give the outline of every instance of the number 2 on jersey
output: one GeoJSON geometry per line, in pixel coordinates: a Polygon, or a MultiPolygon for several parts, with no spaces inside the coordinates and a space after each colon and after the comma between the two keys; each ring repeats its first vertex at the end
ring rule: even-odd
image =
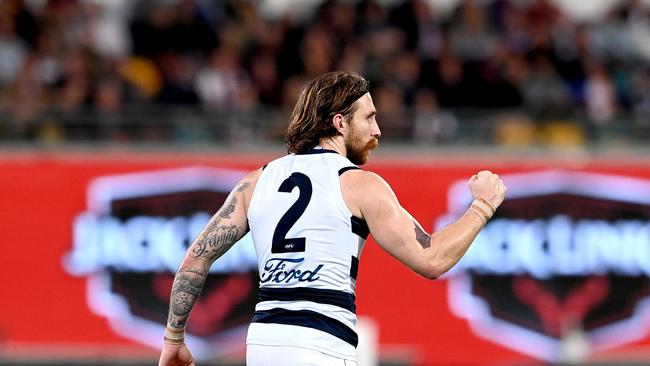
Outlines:
{"type": "Polygon", "coordinates": [[[297,200],[282,217],[279,221],[274,232],[272,242],[271,253],[305,252],[306,237],[290,238],[285,238],[288,232],[304,212],[312,196],[312,185],[310,179],[305,174],[294,172],[291,176],[283,181],[279,188],[278,192],[291,193],[296,186],[299,191],[299,196],[297,200]]]}

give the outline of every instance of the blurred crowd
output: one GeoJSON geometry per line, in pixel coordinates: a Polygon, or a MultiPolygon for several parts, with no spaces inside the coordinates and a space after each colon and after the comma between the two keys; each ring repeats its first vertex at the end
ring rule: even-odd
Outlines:
{"type": "MultiPolygon", "coordinates": [[[[559,125],[564,136],[577,136],[595,126],[615,125],[621,115],[632,116],[624,122],[650,125],[650,8],[640,0],[619,1],[602,17],[583,22],[570,18],[549,0],[460,0],[451,12],[440,12],[424,0],[411,0],[394,2],[329,0],[321,2],[308,17],[298,17],[290,10],[279,16],[265,15],[254,0],[164,0],[116,1],[49,0],[38,1],[0,0],[0,133],[15,138],[64,138],[70,134],[67,125],[75,114],[93,115],[91,124],[116,126],[133,107],[153,107],[153,119],[164,118],[169,106],[190,107],[208,113],[235,115],[255,111],[290,109],[306,80],[329,70],[340,69],[356,71],[369,78],[385,136],[426,141],[451,141],[462,127],[464,110],[480,114],[503,111],[498,122],[503,127],[495,136],[506,143],[512,139],[525,141],[530,131],[539,131],[540,125],[570,120],[559,125]]],[[[119,129],[107,137],[113,139],[129,139],[128,131],[119,129]]],[[[93,138],[92,127],[84,131],[93,138]]],[[[153,133],[150,138],[166,138],[153,133]]]]}

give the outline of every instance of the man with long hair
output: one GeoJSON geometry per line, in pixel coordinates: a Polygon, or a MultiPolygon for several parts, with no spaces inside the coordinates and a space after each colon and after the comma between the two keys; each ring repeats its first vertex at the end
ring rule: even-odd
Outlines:
{"type": "Polygon", "coordinates": [[[464,215],[455,222],[432,234],[425,232],[417,221],[402,207],[388,184],[378,175],[357,167],[366,163],[381,134],[376,118],[376,111],[365,79],[357,74],[346,72],[331,72],[313,79],[305,88],[297,101],[286,136],[289,154],[271,162],[241,179],[220,208],[190,246],[176,274],[172,290],[168,320],[159,365],[194,365],[194,359],[184,342],[184,327],[206,279],[210,265],[250,230],[258,258],[260,278],[259,299],[247,336],[247,365],[355,365],[358,339],[353,327],[356,323],[355,287],[361,250],[369,233],[382,248],[417,273],[431,280],[439,277],[457,263],[505,197],[506,189],[499,176],[483,170],[469,179],[468,186],[475,199],[464,215]]]}

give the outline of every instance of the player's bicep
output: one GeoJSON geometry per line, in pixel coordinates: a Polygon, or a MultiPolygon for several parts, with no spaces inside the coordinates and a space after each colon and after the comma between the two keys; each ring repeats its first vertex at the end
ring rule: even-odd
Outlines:
{"type": "Polygon", "coordinates": [[[430,246],[430,236],[424,231],[420,225],[399,203],[395,195],[385,182],[375,185],[370,197],[365,200],[366,204],[362,207],[363,215],[376,242],[387,252],[418,273],[424,273],[427,269],[426,259],[423,255],[423,250],[430,246]]]}
{"type": "Polygon", "coordinates": [[[251,189],[251,182],[246,179],[242,179],[236,186],[227,198],[222,206],[213,216],[202,230],[189,248],[188,254],[196,258],[207,260],[210,264],[225,253],[229,249],[248,232],[247,207],[246,191],[251,189]]]}

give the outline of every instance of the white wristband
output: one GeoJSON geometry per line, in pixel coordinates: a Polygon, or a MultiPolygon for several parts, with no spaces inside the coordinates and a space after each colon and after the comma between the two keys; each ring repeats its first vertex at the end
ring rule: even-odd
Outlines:
{"type": "Polygon", "coordinates": [[[480,219],[482,222],[484,226],[487,222],[487,218],[484,213],[483,215],[475,206],[470,206],[470,211],[474,212],[480,219]]]}
{"type": "Polygon", "coordinates": [[[494,211],[490,205],[484,200],[479,198],[478,198],[473,201],[471,205],[474,206],[479,209],[487,216],[487,220],[488,220],[494,215],[494,211]]]}
{"type": "Polygon", "coordinates": [[[164,334],[164,338],[165,342],[173,344],[182,344],[184,341],[184,329],[182,328],[179,329],[175,328],[170,328],[168,325],[165,329],[164,334]]]}

